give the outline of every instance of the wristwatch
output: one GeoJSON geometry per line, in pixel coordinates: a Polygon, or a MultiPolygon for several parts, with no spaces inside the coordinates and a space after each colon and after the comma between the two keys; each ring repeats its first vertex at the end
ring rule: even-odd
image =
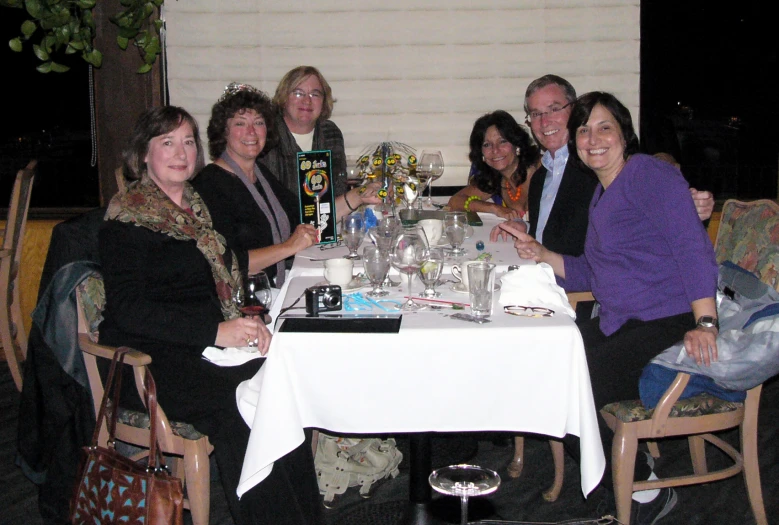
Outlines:
{"type": "Polygon", "coordinates": [[[719,332],[719,323],[717,318],[712,316],[701,316],[697,321],[696,326],[700,327],[709,328],[715,327],[719,332]]]}

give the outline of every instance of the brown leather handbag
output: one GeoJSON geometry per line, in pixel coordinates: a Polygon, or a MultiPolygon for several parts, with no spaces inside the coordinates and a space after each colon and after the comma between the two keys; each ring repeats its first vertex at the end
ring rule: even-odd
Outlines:
{"type": "Polygon", "coordinates": [[[83,448],[85,453],[78,485],[71,501],[71,523],[75,525],[136,525],[183,524],[183,493],[181,480],[171,476],[162,462],[157,441],[156,423],[157,405],[156,385],[147,367],[145,379],[145,398],[151,421],[148,466],[144,466],[121,455],[113,448],[124,355],[131,349],[120,346],[116,351],[112,361],[91,445],[83,448]],[[103,420],[106,416],[107,404],[113,388],[113,395],[111,415],[108,419],[108,448],[98,446],[98,437],[103,420]]]}

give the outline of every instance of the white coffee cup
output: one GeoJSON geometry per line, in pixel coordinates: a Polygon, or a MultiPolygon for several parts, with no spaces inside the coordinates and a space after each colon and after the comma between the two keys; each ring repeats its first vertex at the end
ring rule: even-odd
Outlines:
{"type": "Polygon", "coordinates": [[[465,290],[468,290],[469,286],[468,274],[467,267],[472,264],[476,264],[484,261],[468,261],[452,266],[452,273],[454,277],[460,281],[465,290]]]}
{"type": "Polygon", "coordinates": [[[353,277],[353,260],[342,258],[335,258],[324,261],[324,275],[328,282],[332,284],[344,287],[350,283],[353,277]]]}
{"type": "Polygon", "coordinates": [[[417,222],[422,229],[423,229],[427,238],[429,244],[433,246],[438,244],[443,234],[443,221],[439,219],[424,219],[417,222]]]}

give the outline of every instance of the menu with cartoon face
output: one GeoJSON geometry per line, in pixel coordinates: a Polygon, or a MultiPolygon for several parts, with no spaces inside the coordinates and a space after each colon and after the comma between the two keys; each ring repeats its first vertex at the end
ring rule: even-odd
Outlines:
{"type": "Polygon", "coordinates": [[[331,150],[297,152],[297,163],[300,189],[299,194],[300,199],[301,223],[307,223],[312,225],[318,230],[318,243],[323,244],[336,243],[337,237],[334,188],[331,167],[331,150]]]}

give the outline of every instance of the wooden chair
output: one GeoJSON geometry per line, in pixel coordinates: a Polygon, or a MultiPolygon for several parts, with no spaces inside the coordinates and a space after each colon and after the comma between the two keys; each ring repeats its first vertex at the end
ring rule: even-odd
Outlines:
{"type": "Polygon", "coordinates": [[[3,304],[0,308],[0,342],[17,389],[22,390],[22,363],[26,360],[27,348],[27,335],[23,324],[19,284],[22,247],[30,200],[31,192],[37,161],[33,159],[26,167],[18,172],[12,192],[2,249],[0,253],[0,289],[4,293],[3,304]]]}
{"type": "MultiPolygon", "coordinates": [[[[552,502],[557,500],[561,491],[564,479],[564,451],[562,441],[555,439],[549,439],[549,443],[552,453],[555,472],[553,484],[541,494],[545,501],[552,502]]],[[[507,471],[510,478],[518,478],[521,474],[524,464],[524,437],[518,434],[514,439],[514,455],[509,464],[507,471]]],[[[569,302],[575,311],[579,301],[593,301],[594,299],[590,292],[573,292],[567,294],[569,302]]]]}
{"type": "MultiPolygon", "coordinates": [[[[164,430],[158,436],[161,448],[173,475],[183,479],[187,495],[184,507],[190,509],[193,525],[208,525],[210,514],[210,473],[209,456],[213,449],[206,435],[200,434],[191,424],[169,421],[162,407],[158,407],[157,428],[164,430]]],[[[97,344],[98,325],[101,321],[105,298],[102,280],[96,277],[88,277],[77,287],[77,296],[79,320],[79,342],[86,365],[96,413],[99,409],[104,390],[97,363],[99,358],[111,361],[115,348],[97,344]]],[[[117,440],[145,449],[130,458],[138,460],[148,455],[149,431],[150,423],[148,414],[120,408],[115,435],[117,440]]],[[[143,384],[146,366],[151,363],[151,356],[134,350],[125,356],[125,363],[133,367],[135,382],[142,400],[143,384]]],[[[108,432],[104,421],[99,437],[99,445],[106,446],[108,432]]]]}
{"type": "MultiPolygon", "coordinates": [[[[689,374],[679,373],[654,410],[646,410],[639,400],[612,403],[602,408],[601,414],[614,433],[612,449],[612,469],[618,521],[629,525],[633,491],[706,483],[730,477],[743,472],[749,498],[756,524],[767,525],[760,480],[757,443],[758,410],[762,384],[750,389],[744,403],[727,402],[706,394],[679,401],[680,396],[689,380],[689,374]],[[688,436],[693,474],[679,476],[652,481],[633,481],[638,440],[647,439],[653,440],[673,436],[688,436]],[[732,459],[732,465],[715,471],[707,469],[705,443],[715,446],[732,459]],[[739,426],[741,450],[736,449],[712,433],[739,426]]],[[[716,243],[717,262],[730,260],[755,273],[764,282],[779,290],[779,204],[766,200],[747,203],[731,200],[725,203],[716,243]]],[[[660,457],[657,445],[650,442],[650,453],[655,457],[660,457]]]]}

